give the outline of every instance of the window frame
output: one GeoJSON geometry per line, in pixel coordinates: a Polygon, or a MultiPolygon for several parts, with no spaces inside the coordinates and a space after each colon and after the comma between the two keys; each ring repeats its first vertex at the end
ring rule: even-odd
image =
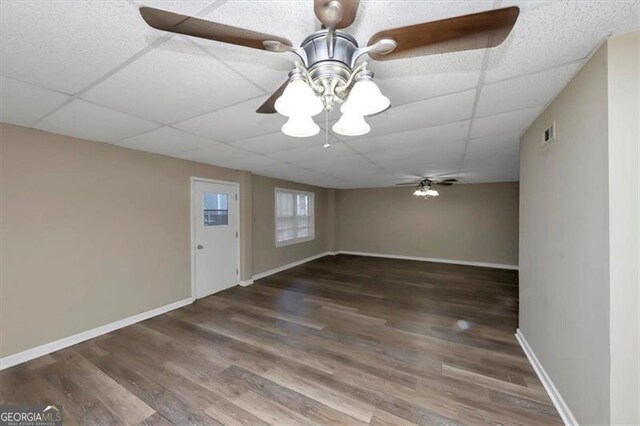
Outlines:
{"type": "Polygon", "coordinates": [[[274,239],[276,248],[315,240],[315,193],[307,191],[297,190],[287,188],[275,187],[274,192],[274,239]],[[293,207],[294,214],[295,232],[296,237],[294,238],[282,241],[278,241],[278,193],[283,193],[292,194],[294,202],[293,207]],[[297,221],[297,195],[302,195],[309,196],[310,204],[309,209],[310,213],[309,218],[309,228],[310,232],[308,236],[302,237],[297,237],[298,232],[297,221]]]}

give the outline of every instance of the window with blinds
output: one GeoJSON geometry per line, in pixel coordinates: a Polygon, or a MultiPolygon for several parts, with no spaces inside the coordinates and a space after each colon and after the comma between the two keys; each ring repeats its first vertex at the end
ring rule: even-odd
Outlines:
{"type": "Polygon", "coordinates": [[[277,247],[314,239],[314,193],[279,188],[275,188],[275,242],[277,247]]]}

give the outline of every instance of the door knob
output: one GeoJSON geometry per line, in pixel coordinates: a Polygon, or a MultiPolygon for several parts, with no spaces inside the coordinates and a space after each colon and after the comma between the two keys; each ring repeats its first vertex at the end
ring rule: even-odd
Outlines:
{"type": "Polygon", "coordinates": [[[199,244],[197,245],[197,249],[203,249],[203,245],[199,244]]]}

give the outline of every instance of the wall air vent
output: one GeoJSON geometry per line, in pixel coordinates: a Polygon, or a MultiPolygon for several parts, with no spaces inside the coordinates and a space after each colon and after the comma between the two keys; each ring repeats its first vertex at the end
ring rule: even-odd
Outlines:
{"type": "Polygon", "coordinates": [[[546,145],[552,142],[556,139],[556,128],[555,121],[553,121],[553,122],[550,127],[549,127],[543,132],[542,139],[542,145],[546,145]]]}

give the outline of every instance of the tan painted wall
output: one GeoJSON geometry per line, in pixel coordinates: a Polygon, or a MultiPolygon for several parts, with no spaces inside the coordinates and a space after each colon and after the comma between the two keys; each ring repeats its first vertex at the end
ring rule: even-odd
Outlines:
{"type": "Polygon", "coordinates": [[[640,162],[638,146],[640,142],[640,31],[614,37],[608,41],[608,73],[609,173],[610,281],[611,289],[610,296],[611,384],[611,424],[640,424],[640,281],[638,268],[640,236],[639,232],[640,208],[639,203],[640,185],[639,166],[640,162]]]}
{"type": "Polygon", "coordinates": [[[327,214],[329,190],[280,182],[281,186],[302,188],[318,192],[317,241],[278,249],[266,242],[273,228],[264,226],[265,217],[273,219],[273,191],[269,187],[273,180],[241,172],[49,133],[1,124],[0,129],[1,184],[0,189],[1,236],[0,271],[0,356],[6,356],[190,297],[190,176],[240,182],[241,195],[241,279],[250,279],[254,262],[259,272],[327,251],[327,242],[324,236],[333,219],[327,214]],[[256,233],[252,231],[253,181],[259,191],[267,191],[266,198],[256,196],[257,222],[256,233]]]}
{"type": "Polygon", "coordinates": [[[609,260],[607,75],[607,48],[605,44],[592,58],[524,134],[521,141],[520,223],[520,328],[535,353],[580,424],[607,424],[609,419],[609,260]],[[554,119],[557,127],[557,140],[546,146],[541,145],[542,133],[554,119]]]}
{"type": "Polygon", "coordinates": [[[518,183],[460,184],[448,187],[439,187],[440,197],[426,200],[412,196],[413,188],[406,187],[342,190],[338,192],[338,246],[339,250],[436,258],[513,265],[518,264],[518,183]]]}
{"type": "Polygon", "coordinates": [[[335,190],[322,188],[255,175],[252,180],[253,186],[253,271],[254,275],[284,265],[328,251],[333,243],[332,239],[334,219],[334,214],[332,197],[335,197],[335,190]],[[275,187],[313,192],[315,203],[315,240],[279,247],[275,246],[275,187]]]}

